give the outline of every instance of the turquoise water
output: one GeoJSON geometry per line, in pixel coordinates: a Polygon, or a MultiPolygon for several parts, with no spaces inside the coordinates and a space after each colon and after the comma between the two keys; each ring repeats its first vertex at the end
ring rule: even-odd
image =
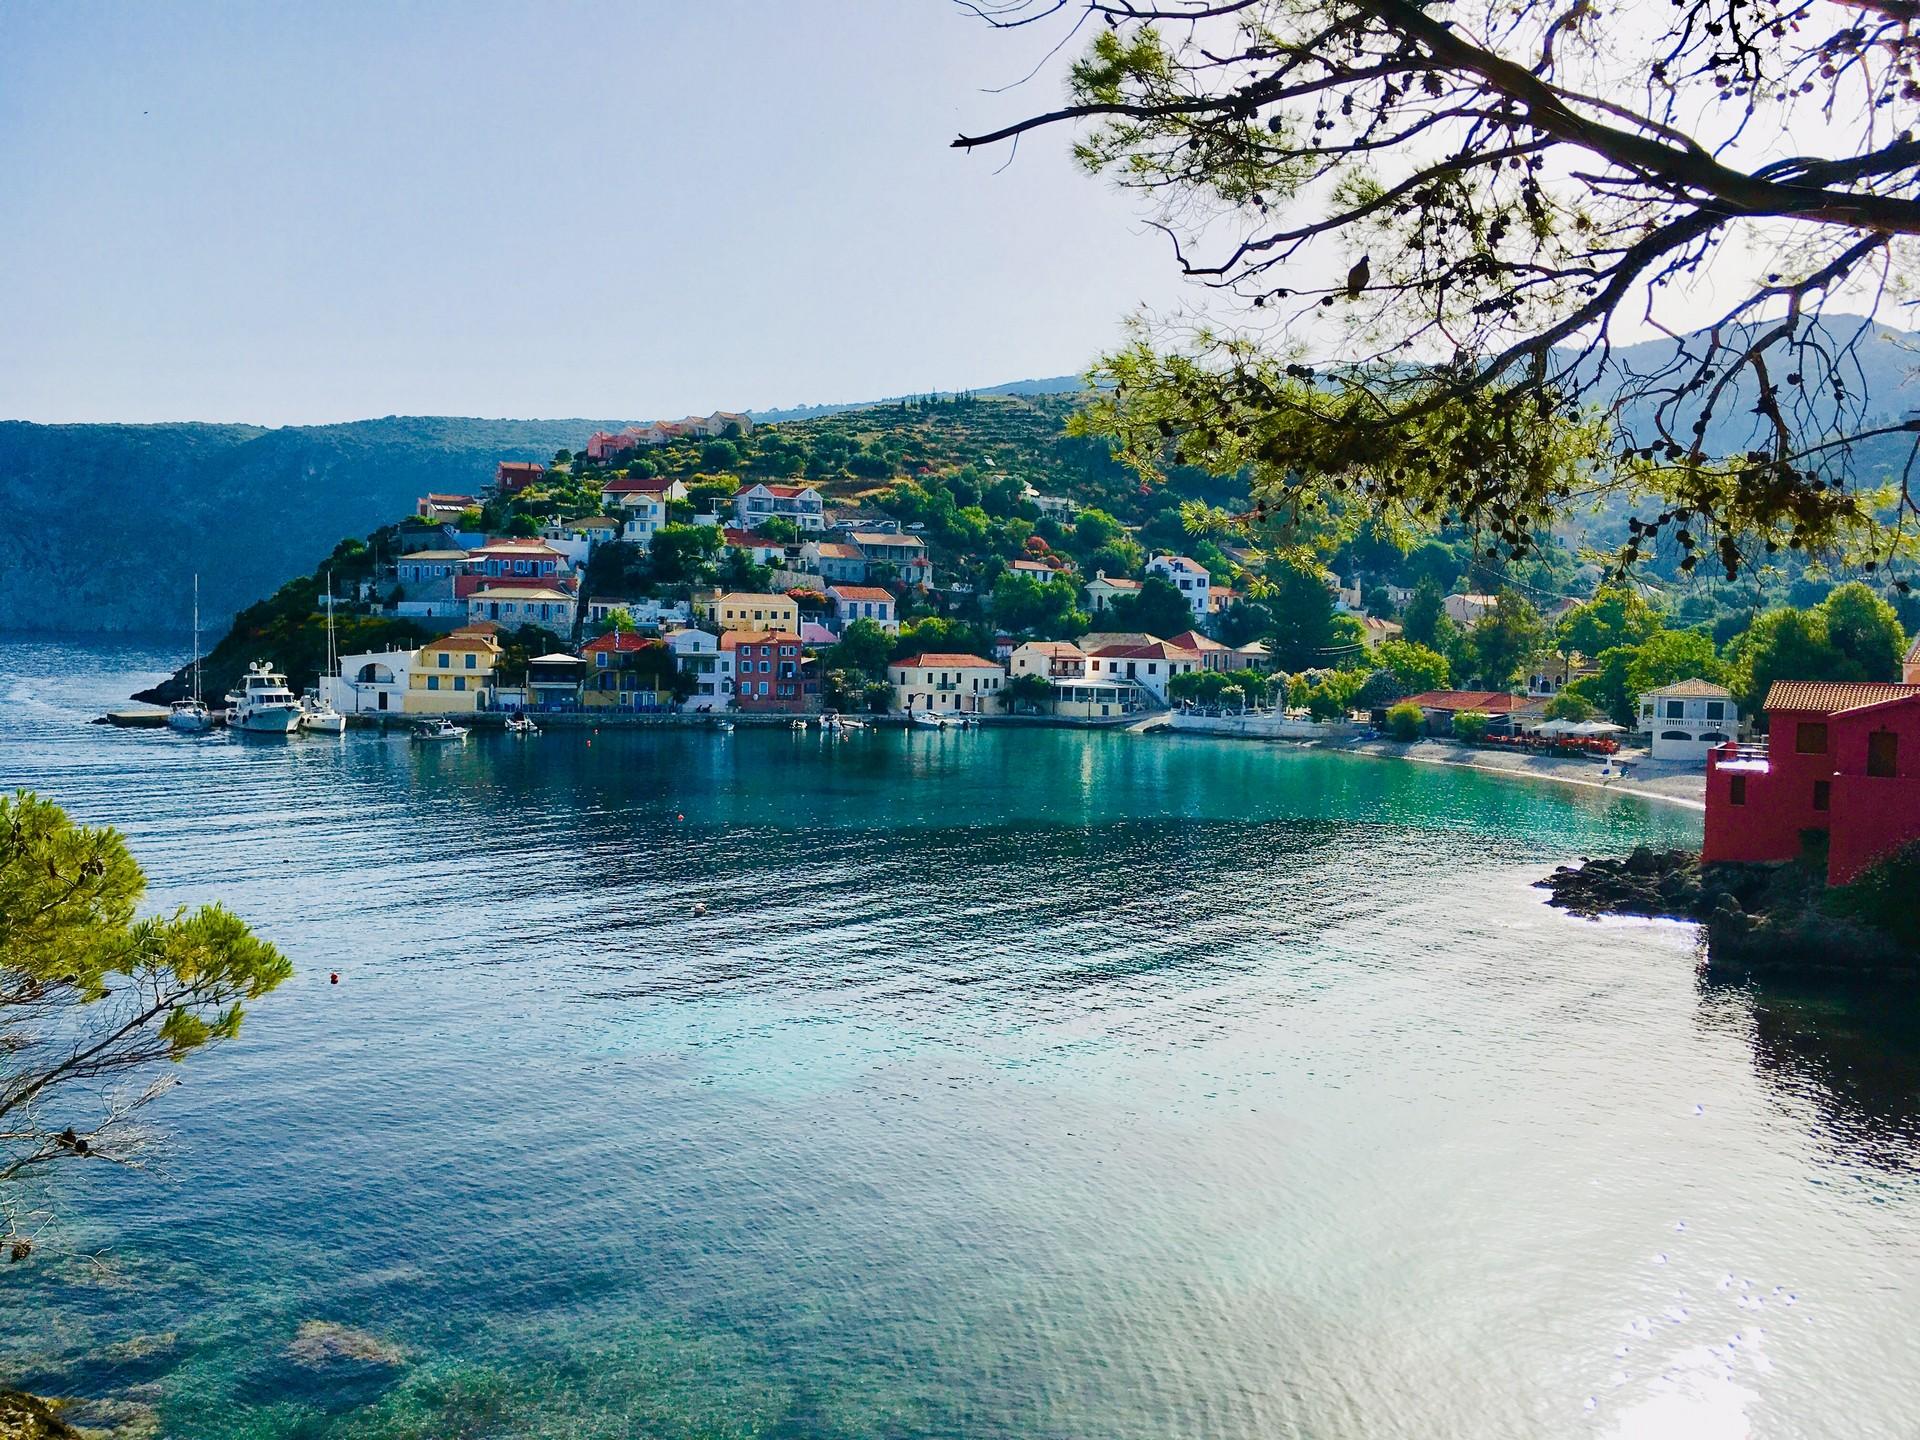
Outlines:
{"type": "Polygon", "coordinates": [[[94,1399],[179,1437],[1477,1437],[1493,1435],[1908,1435],[1920,1406],[1920,1196],[1913,1037],[1898,1008],[1702,988],[1688,926],[1574,921],[1547,908],[1531,880],[1567,858],[1698,838],[1691,812],[1462,772],[1256,745],[1043,731],[869,735],[835,745],[787,732],[559,734],[440,751],[373,736],[271,742],[85,726],[168,660],[140,649],[0,646],[0,785],[26,785],[127,832],[162,905],[223,898],[295,957],[298,974],[160,1104],[173,1138],[161,1175],[90,1174],[60,1195],[59,1245],[0,1276],[0,1380],[94,1399]],[[316,1320],[375,1336],[397,1362],[300,1363],[288,1348],[316,1320]]]}

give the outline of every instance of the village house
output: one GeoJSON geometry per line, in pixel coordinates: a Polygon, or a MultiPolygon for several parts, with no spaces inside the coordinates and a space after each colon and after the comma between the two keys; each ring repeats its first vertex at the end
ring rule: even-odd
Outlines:
{"type": "Polygon", "coordinates": [[[1137,685],[1159,704],[1168,703],[1170,682],[1178,675],[1201,670],[1201,654],[1158,639],[1149,638],[1147,643],[1111,643],[1087,648],[1086,680],[1096,682],[1128,681],[1137,685]]]}
{"type": "Polygon", "coordinates": [[[901,533],[863,530],[851,532],[847,540],[858,549],[868,563],[870,576],[874,565],[890,565],[901,583],[910,586],[932,586],[933,572],[926,542],[918,536],[901,533]]]}
{"type": "Polygon", "coordinates": [[[465,552],[462,564],[463,574],[488,579],[510,578],[551,583],[571,576],[573,566],[569,557],[543,540],[531,537],[490,538],[486,544],[465,552]]]}
{"type": "Polygon", "coordinates": [[[670,677],[675,668],[675,656],[661,639],[645,637],[633,632],[615,633],[609,632],[581,646],[581,659],[587,663],[580,684],[581,705],[586,708],[612,708],[644,711],[672,705],[670,677]]]}
{"type": "Polygon", "coordinates": [[[406,648],[339,656],[339,675],[320,677],[318,687],[320,698],[341,714],[402,713],[404,709],[415,652],[406,648]]]}
{"type": "Polygon", "coordinates": [[[539,529],[539,537],[551,547],[564,550],[567,545],[583,545],[587,548],[575,558],[583,561],[594,546],[620,538],[623,521],[612,516],[602,515],[590,515],[563,520],[551,521],[539,529]]]}
{"type": "Polygon", "coordinates": [[[718,637],[704,630],[681,628],[667,631],[662,638],[673,656],[675,665],[686,679],[687,696],[681,703],[680,709],[690,711],[713,711],[726,709],[732,703],[734,651],[722,648],[718,637]]]}
{"type": "Polygon", "coordinates": [[[1167,643],[1178,648],[1194,652],[1199,657],[1202,670],[1224,673],[1241,667],[1236,664],[1237,652],[1232,648],[1195,630],[1189,630],[1169,638],[1167,643]]]}
{"type": "Polygon", "coordinates": [[[1011,676],[1035,675],[1048,679],[1074,679],[1084,676],[1086,669],[1086,655],[1077,644],[1066,641],[1029,641],[1014,648],[1006,662],[1011,676]]]}
{"type": "Polygon", "coordinates": [[[1649,736],[1649,751],[1652,759],[1703,762],[1711,749],[1739,737],[1740,715],[1730,689],[1695,677],[1646,692],[1639,699],[1637,729],[1649,736]]]}
{"type": "Polygon", "coordinates": [[[892,593],[881,587],[853,585],[837,585],[829,587],[826,593],[833,606],[835,627],[843,631],[853,620],[864,619],[872,621],[891,634],[898,634],[899,625],[896,615],[896,600],[892,593]]]}
{"type": "Polygon", "coordinates": [[[1470,628],[1495,609],[1498,599],[1497,595],[1456,593],[1446,596],[1443,601],[1443,611],[1450,620],[1464,628],[1470,628]]]}
{"type": "Polygon", "coordinates": [[[970,654],[925,652],[888,663],[888,679],[894,690],[894,707],[904,711],[971,714],[985,713],[1004,687],[1006,676],[1001,666],[989,659],[970,654]]]}
{"type": "Polygon", "coordinates": [[[455,523],[466,511],[479,509],[481,504],[479,498],[470,495],[430,493],[418,498],[416,514],[419,518],[438,523],[455,523]]]}
{"type": "Polygon", "coordinates": [[[736,523],[744,529],[755,530],[766,520],[776,517],[786,519],[802,531],[823,531],[825,526],[823,501],[818,490],[811,486],[803,485],[756,483],[737,492],[733,504],[736,523]]]}
{"type": "Polygon", "coordinates": [[[1066,564],[1054,565],[1038,559],[1020,558],[1008,562],[1006,569],[1011,573],[1031,578],[1042,584],[1047,584],[1057,575],[1068,573],[1066,564]]]}
{"type": "Polygon", "coordinates": [[[801,564],[829,584],[846,583],[861,584],[867,579],[867,560],[858,547],[840,540],[808,540],[800,546],[801,564]]]}
{"type": "Polygon", "coordinates": [[[796,632],[800,622],[800,608],[798,602],[788,595],[741,592],[697,591],[691,598],[693,617],[713,630],[772,630],[796,632]]]}
{"type": "Polygon", "coordinates": [[[732,654],[735,706],[746,712],[804,712],[818,709],[818,682],[810,662],[804,657],[801,637],[791,630],[729,630],[720,637],[720,648],[732,654]]]}
{"type": "Polygon", "coordinates": [[[675,477],[659,476],[621,476],[608,481],[602,488],[603,501],[615,503],[624,508],[633,508],[643,503],[642,497],[648,497],[661,503],[686,500],[689,493],[685,482],[675,477]]]}
{"type": "Polygon", "coordinates": [[[540,463],[503,461],[497,464],[494,483],[496,492],[504,496],[513,495],[537,485],[544,479],[545,467],[540,463]]]}
{"type": "Polygon", "coordinates": [[[501,648],[493,633],[463,628],[418,647],[410,669],[405,707],[406,713],[426,715],[471,714],[483,708],[491,692],[501,648]]]}
{"type": "Polygon", "coordinates": [[[1451,733],[1453,718],[1460,713],[1479,713],[1489,717],[1488,732],[1492,734],[1513,734],[1526,722],[1544,719],[1546,701],[1540,697],[1488,691],[1448,691],[1425,692],[1407,698],[1403,703],[1414,705],[1422,711],[1428,734],[1446,735],[1451,733]]]}
{"type": "Polygon", "coordinates": [[[466,596],[469,620],[490,621],[509,629],[524,625],[534,625],[560,636],[572,634],[578,604],[574,596],[561,590],[539,585],[505,585],[495,584],[474,590],[466,596]]]}
{"type": "Polygon", "coordinates": [[[1828,883],[1847,884],[1874,860],[1920,835],[1920,683],[1846,683],[1775,681],[1762,704],[1769,723],[1766,747],[1721,744],[1708,755],[1704,861],[1786,861],[1802,855],[1808,834],[1826,833],[1828,883]]]}
{"type": "Polygon", "coordinates": [[[774,540],[734,526],[723,526],[722,537],[727,546],[741,551],[758,564],[773,566],[784,566],[787,556],[787,548],[785,542],[774,540]]]}
{"type": "Polygon", "coordinates": [[[1101,569],[1084,587],[1091,611],[1095,614],[1106,612],[1119,599],[1137,597],[1143,587],[1143,582],[1119,577],[1111,578],[1101,569]]]}
{"type": "Polygon", "coordinates": [[[1164,579],[1180,592],[1196,620],[1204,621],[1211,611],[1210,598],[1211,577],[1205,567],[1188,557],[1171,554],[1157,554],[1148,561],[1145,568],[1147,576],[1164,579]]]}
{"type": "Polygon", "coordinates": [[[528,708],[558,711],[579,709],[582,683],[588,664],[577,656],[563,652],[553,652],[528,659],[524,690],[528,708]]]}
{"type": "Polygon", "coordinates": [[[1902,680],[1908,684],[1920,684],[1920,636],[1916,638],[1904,657],[1902,680]]]}
{"type": "Polygon", "coordinates": [[[462,570],[469,552],[455,549],[416,550],[395,561],[395,577],[409,599],[454,599],[454,582],[462,570]]]}
{"type": "Polygon", "coordinates": [[[1577,653],[1550,652],[1532,659],[1530,672],[1527,677],[1526,690],[1531,695],[1549,698],[1561,692],[1573,681],[1598,673],[1597,667],[1585,657],[1577,653]]]}
{"type": "Polygon", "coordinates": [[[1363,643],[1368,650],[1373,650],[1387,641],[1401,639],[1405,629],[1399,623],[1376,616],[1363,614],[1358,617],[1363,629],[1363,643]]]}

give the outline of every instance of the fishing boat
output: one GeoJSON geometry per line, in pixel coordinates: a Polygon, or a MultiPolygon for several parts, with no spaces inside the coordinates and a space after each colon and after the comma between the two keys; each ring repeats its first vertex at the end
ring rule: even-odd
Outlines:
{"type": "Polygon", "coordinates": [[[522,714],[516,714],[508,717],[505,723],[506,732],[510,735],[523,738],[537,736],[542,732],[531,718],[522,714]]]}
{"type": "Polygon", "coordinates": [[[447,718],[419,722],[410,736],[413,743],[464,743],[468,736],[468,729],[453,725],[447,718]]]}
{"type": "MultiPolygon", "coordinates": [[[[342,736],[346,728],[344,717],[323,697],[324,683],[303,694],[300,727],[303,731],[342,736]]],[[[329,569],[327,579],[326,610],[327,657],[321,680],[338,677],[338,661],[335,640],[333,609],[334,599],[331,588],[331,575],[329,569]]]]}
{"type": "Polygon", "coordinates": [[[170,728],[185,733],[199,733],[211,729],[213,722],[212,714],[201,698],[201,673],[199,651],[199,619],[198,578],[197,573],[194,578],[193,623],[193,641],[191,671],[191,693],[189,698],[173,702],[169,709],[167,723],[170,728]]]}
{"type": "Polygon", "coordinates": [[[238,687],[226,695],[229,727],[243,732],[285,735],[299,728],[302,712],[300,701],[288,687],[285,675],[274,670],[269,662],[256,660],[250,664],[238,687]]]}

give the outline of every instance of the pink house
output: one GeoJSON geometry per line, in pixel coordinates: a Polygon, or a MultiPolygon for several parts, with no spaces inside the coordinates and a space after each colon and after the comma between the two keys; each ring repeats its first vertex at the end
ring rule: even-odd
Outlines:
{"type": "Polygon", "coordinates": [[[1773,684],[1764,703],[1770,729],[1766,747],[1724,744],[1709,752],[1704,861],[1791,861],[1802,853],[1807,834],[1827,834],[1829,883],[1844,885],[1875,859],[1920,835],[1920,684],[1781,682],[1773,684]]]}

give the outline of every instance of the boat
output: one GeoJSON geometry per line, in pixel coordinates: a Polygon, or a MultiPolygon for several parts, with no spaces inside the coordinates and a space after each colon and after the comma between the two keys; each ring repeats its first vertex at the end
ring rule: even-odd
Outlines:
{"type": "Polygon", "coordinates": [[[734,732],[735,726],[733,721],[727,719],[723,719],[718,722],[716,729],[723,734],[730,734],[734,732]]]}
{"type": "Polygon", "coordinates": [[[302,731],[334,735],[343,735],[346,727],[344,716],[338,712],[313,689],[302,695],[301,706],[300,727],[302,731]]]}
{"type": "Polygon", "coordinates": [[[803,719],[796,718],[790,723],[790,728],[795,731],[805,731],[808,727],[808,723],[803,719]]]}
{"type": "MultiPolygon", "coordinates": [[[[303,694],[300,727],[303,731],[342,736],[346,728],[344,718],[322,695],[322,687],[317,686],[303,694]]],[[[334,599],[331,588],[331,573],[329,569],[327,578],[326,610],[327,658],[321,679],[337,678],[338,670],[333,613],[334,599]]]]}
{"type": "Polygon", "coordinates": [[[911,711],[908,716],[911,724],[928,728],[939,729],[945,729],[949,722],[942,717],[930,711],[911,711]]]}
{"type": "Polygon", "coordinates": [[[468,730],[453,724],[449,719],[441,718],[420,722],[414,729],[410,738],[415,743],[464,743],[468,736],[468,730]]]}
{"type": "Polygon", "coordinates": [[[537,736],[542,732],[531,718],[522,714],[516,714],[508,717],[505,723],[506,733],[518,737],[530,737],[537,736]]]}
{"type": "Polygon", "coordinates": [[[300,701],[287,686],[286,676],[272,668],[270,662],[257,660],[250,664],[238,687],[226,694],[228,726],[242,732],[286,735],[298,730],[303,712],[300,701]]]}
{"type": "Polygon", "coordinates": [[[197,573],[194,578],[193,623],[193,644],[191,668],[191,692],[189,697],[172,703],[165,722],[172,729],[186,733],[198,733],[212,729],[213,716],[201,698],[201,676],[199,650],[199,621],[198,578],[197,573]]]}

